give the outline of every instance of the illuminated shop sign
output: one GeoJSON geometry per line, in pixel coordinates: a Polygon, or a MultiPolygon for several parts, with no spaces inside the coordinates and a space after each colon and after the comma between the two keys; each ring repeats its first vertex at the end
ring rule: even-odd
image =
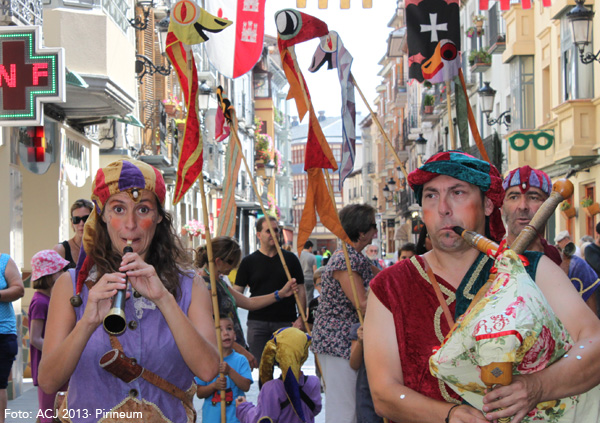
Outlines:
{"type": "Polygon", "coordinates": [[[39,26],[0,26],[0,126],[43,126],[43,103],[65,102],[65,85],[64,52],[63,48],[41,48],[41,31],[39,26]]]}

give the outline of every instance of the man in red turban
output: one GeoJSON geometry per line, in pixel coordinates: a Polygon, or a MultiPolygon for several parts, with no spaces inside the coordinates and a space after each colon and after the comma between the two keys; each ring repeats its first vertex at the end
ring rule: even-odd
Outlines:
{"type": "Polygon", "coordinates": [[[584,304],[566,276],[552,261],[538,252],[524,253],[530,263],[528,271],[532,274],[551,307],[578,345],[585,345],[586,354],[571,354],[549,367],[534,374],[514,377],[510,385],[494,389],[483,398],[483,409],[479,410],[461,402],[460,397],[429,372],[429,360],[432,350],[440,345],[454,324],[452,319],[464,313],[476,293],[488,278],[493,260],[471,247],[452,230],[456,225],[482,234],[488,231],[491,238],[499,241],[504,235],[499,209],[504,195],[500,174],[492,165],[462,152],[442,152],[433,156],[420,168],[410,174],[408,180],[422,206],[423,219],[434,248],[421,256],[414,256],[380,272],[371,282],[364,328],[365,361],[376,412],[394,421],[445,422],[453,423],[462,422],[483,423],[509,416],[519,422],[539,403],[585,392],[600,383],[600,364],[600,322],[584,304]],[[589,365],[590,371],[580,371],[589,365]]]}

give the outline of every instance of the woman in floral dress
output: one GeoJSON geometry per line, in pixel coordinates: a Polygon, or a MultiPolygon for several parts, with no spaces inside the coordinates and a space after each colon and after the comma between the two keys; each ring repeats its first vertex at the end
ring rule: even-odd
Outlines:
{"type": "MultiPolygon", "coordinates": [[[[351,423],[356,421],[355,404],[355,391],[357,372],[350,367],[349,363],[351,342],[349,337],[350,327],[359,321],[355,305],[351,283],[347,268],[343,250],[338,248],[332,256],[322,274],[322,291],[313,329],[313,350],[317,355],[320,363],[327,392],[335,393],[327,398],[326,423],[343,422],[351,423]]],[[[340,212],[340,219],[343,227],[351,241],[347,246],[355,286],[361,310],[364,314],[366,303],[366,294],[369,282],[374,276],[372,262],[360,252],[372,242],[373,237],[377,234],[377,226],[375,222],[375,208],[365,204],[355,204],[344,207],[340,212]]]]}

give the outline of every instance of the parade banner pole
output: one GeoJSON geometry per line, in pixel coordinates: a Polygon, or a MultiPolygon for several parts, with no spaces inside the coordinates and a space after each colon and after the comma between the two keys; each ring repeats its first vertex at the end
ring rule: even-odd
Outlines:
{"type": "MultiPolygon", "coordinates": [[[[355,307],[358,315],[359,321],[362,326],[363,322],[363,316],[358,296],[356,287],[354,281],[354,276],[353,272],[351,268],[351,264],[347,247],[346,243],[342,240],[341,242],[348,274],[355,303],[355,307]]],[[[337,208],[329,172],[327,169],[322,169],[325,173],[326,177],[327,185],[330,196],[337,213],[337,208]]]]}
{"type": "Polygon", "coordinates": [[[451,87],[450,82],[446,80],[446,96],[447,104],[448,122],[448,126],[450,135],[451,143],[451,149],[456,151],[456,143],[454,130],[454,126],[452,116],[452,111],[450,94],[451,87]]]}
{"type": "MultiPolygon", "coordinates": [[[[219,313],[215,271],[211,236],[209,228],[209,220],[204,187],[204,182],[201,178],[199,182],[203,212],[203,217],[205,228],[206,246],[209,263],[209,276],[211,283],[211,292],[214,320],[216,332],[219,356],[221,362],[224,360],[220,326],[220,317],[219,313]]],[[[226,423],[226,405],[225,390],[220,390],[221,402],[221,423],[226,423]]],[[[186,48],[187,58],[188,74],[192,74],[193,67],[191,45],[188,51],[186,48]]],[[[192,78],[189,78],[188,89],[191,94],[192,78]]],[[[219,377],[223,377],[224,373],[219,373],[219,377]]],[[[200,142],[202,142],[202,135],[200,132],[200,142]]]]}
{"type": "MultiPolygon", "coordinates": [[[[262,200],[255,182],[254,178],[250,178],[253,189],[263,214],[267,218],[265,222],[275,243],[275,246],[288,280],[292,279],[291,274],[286,263],[277,237],[272,227],[262,200]]],[[[233,138],[238,145],[246,171],[249,175],[253,175],[249,167],[241,145],[241,141],[237,133],[237,116],[235,115],[235,111],[232,110],[232,117],[231,134],[233,138]],[[236,124],[232,124],[234,120],[236,124]]],[[[311,331],[307,321],[305,311],[302,306],[297,292],[294,292],[294,297],[307,333],[312,336],[311,331]]],[[[320,364],[317,356],[315,354],[315,360],[318,371],[323,375],[320,364]]]]}
{"type": "MultiPolygon", "coordinates": [[[[286,263],[277,237],[270,223],[270,219],[266,219],[267,226],[274,241],[277,252],[281,261],[288,280],[292,280],[291,274],[286,263]]],[[[241,155],[246,171],[249,175],[253,175],[249,167],[245,156],[243,153],[241,142],[237,133],[237,117],[231,117],[236,120],[236,125],[232,129],[231,133],[241,152],[241,155]]],[[[262,212],[265,217],[269,216],[266,212],[262,199],[258,191],[254,178],[250,178],[253,189],[262,212]]],[[[294,296],[303,321],[306,329],[310,336],[310,331],[306,319],[305,312],[301,306],[297,292],[294,292],[294,296]]],[[[232,111],[232,115],[236,112],[232,111]]]]}
{"type": "MultiPolygon", "coordinates": [[[[216,272],[212,246],[212,240],[210,231],[209,218],[204,186],[204,182],[201,178],[199,182],[203,213],[203,217],[205,229],[206,245],[209,269],[209,275],[211,286],[211,293],[214,319],[218,349],[221,362],[224,360],[223,353],[223,349],[221,336],[220,319],[216,280],[216,272]]],[[[226,423],[226,390],[220,390],[221,400],[221,423],[226,423]]],[[[219,376],[223,377],[224,373],[220,373],[219,376]]]]}
{"type": "Polygon", "coordinates": [[[371,108],[362,91],[356,82],[354,77],[351,73],[350,76],[352,82],[358,91],[364,103],[368,109],[373,120],[376,124],[381,133],[391,150],[395,158],[403,173],[405,178],[408,178],[408,173],[403,163],[399,157],[387,135],[379,120],[371,108]]]}
{"type": "MultiPolygon", "coordinates": [[[[352,288],[355,305],[361,326],[363,323],[363,318],[354,281],[354,276],[351,267],[348,250],[345,242],[341,240],[345,260],[350,283],[352,288]]],[[[330,178],[329,172],[327,169],[323,169],[326,176],[327,185],[329,193],[333,206],[337,214],[337,208],[330,178]]],[[[300,86],[301,86],[305,102],[309,110],[309,116],[313,109],[312,102],[309,101],[306,90],[303,78],[299,78],[300,86]]],[[[302,75],[299,68],[296,60],[293,61],[296,72],[298,75],[302,75]]],[[[288,47],[288,49],[294,58],[294,51],[293,47],[288,47]]]]}
{"type": "Polygon", "coordinates": [[[483,144],[480,134],[478,130],[476,122],[471,106],[470,102],[469,97],[466,90],[466,85],[463,73],[461,68],[459,68],[459,76],[461,83],[462,89],[466,100],[467,108],[467,113],[469,124],[473,138],[483,159],[489,163],[491,162],[483,144]]]}

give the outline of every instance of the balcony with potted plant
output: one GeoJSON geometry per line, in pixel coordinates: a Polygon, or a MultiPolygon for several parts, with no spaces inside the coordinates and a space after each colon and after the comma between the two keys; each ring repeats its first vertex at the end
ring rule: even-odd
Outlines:
{"type": "Polygon", "coordinates": [[[182,110],[182,104],[178,99],[177,97],[173,96],[169,96],[169,98],[163,100],[164,109],[166,114],[170,117],[177,117],[178,113],[182,110]]]}
{"type": "Polygon", "coordinates": [[[483,35],[484,35],[484,28],[482,27],[478,29],[478,28],[474,26],[470,26],[466,31],[466,35],[468,38],[479,37],[483,35]]]}
{"type": "Polygon", "coordinates": [[[569,202],[565,200],[560,205],[560,209],[561,213],[566,220],[567,220],[571,219],[575,217],[577,213],[576,208],[572,206],[569,202]]]}
{"type": "Polygon", "coordinates": [[[595,202],[591,197],[586,197],[581,201],[581,205],[588,217],[592,217],[599,213],[600,213],[600,207],[599,203],[595,202]]]}
{"type": "Polygon", "coordinates": [[[271,163],[274,157],[274,149],[273,142],[270,136],[265,133],[261,133],[262,128],[265,123],[255,118],[255,124],[257,128],[257,132],[255,133],[254,152],[255,168],[257,176],[264,177],[265,173],[265,165],[271,163]]]}
{"type": "Polygon", "coordinates": [[[435,97],[431,94],[426,94],[423,99],[423,113],[429,115],[433,113],[433,111],[435,103],[435,97]]]}
{"type": "Polygon", "coordinates": [[[506,35],[501,33],[496,35],[496,39],[490,46],[488,49],[488,53],[493,54],[500,54],[504,52],[506,48],[506,35]]]}
{"type": "Polygon", "coordinates": [[[478,32],[482,31],[480,35],[484,34],[483,33],[483,26],[486,19],[487,19],[485,15],[477,14],[476,14],[472,17],[472,21],[474,25],[478,32]]]}
{"type": "Polygon", "coordinates": [[[471,67],[470,69],[472,73],[479,73],[484,72],[490,68],[492,60],[491,54],[483,49],[479,50],[472,50],[469,54],[468,60],[471,67]]]}

